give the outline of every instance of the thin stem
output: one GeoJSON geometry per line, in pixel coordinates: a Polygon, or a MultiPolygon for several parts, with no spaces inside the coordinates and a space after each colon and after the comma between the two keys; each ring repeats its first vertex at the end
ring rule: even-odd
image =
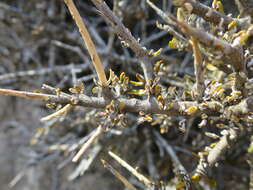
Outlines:
{"type": "Polygon", "coordinates": [[[131,166],[125,161],[115,154],[113,152],[109,151],[109,155],[114,159],[121,165],[134,175],[134,176],[138,178],[138,180],[142,182],[146,185],[150,185],[154,183],[151,181],[143,175],[141,174],[135,169],[131,166]]]}
{"type": "Polygon", "coordinates": [[[72,160],[73,162],[77,162],[80,158],[85,152],[95,141],[103,132],[103,130],[102,126],[99,126],[96,130],[94,134],[90,137],[88,141],[84,144],[83,145],[81,148],[72,160]]]}
{"type": "Polygon", "coordinates": [[[204,74],[203,69],[204,71],[203,62],[202,56],[200,51],[198,42],[197,42],[196,38],[192,37],[191,37],[190,41],[192,46],[194,58],[194,65],[196,80],[196,84],[198,100],[201,100],[203,96],[204,90],[204,74]]]}
{"type": "Polygon", "coordinates": [[[111,173],[125,185],[128,189],[133,190],[137,190],[128,180],[115,169],[108,163],[104,160],[101,160],[102,164],[103,162],[104,167],[108,169],[111,173]]]}
{"type": "Polygon", "coordinates": [[[69,104],[68,104],[59,110],[45,117],[41,118],[40,122],[41,121],[47,121],[52,119],[55,118],[59,117],[65,114],[70,111],[73,107],[73,105],[69,104]]]}
{"type": "Polygon", "coordinates": [[[84,41],[88,51],[92,60],[92,62],[95,68],[100,82],[102,86],[107,86],[107,81],[103,66],[101,62],[97,52],[94,44],[84,23],[74,3],[73,4],[73,0],[64,0],[64,1],[68,8],[70,12],[78,27],[82,37],[84,41]]]}
{"type": "Polygon", "coordinates": [[[11,96],[19,97],[28,99],[37,100],[47,101],[50,100],[50,99],[52,95],[44,94],[40,93],[36,93],[21,91],[6,89],[0,89],[0,94],[4,95],[11,96]]]}
{"type": "Polygon", "coordinates": [[[100,12],[104,19],[110,24],[114,31],[120,39],[120,40],[125,42],[130,49],[134,52],[139,59],[141,63],[141,66],[144,72],[145,78],[147,82],[151,79],[154,78],[153,68],[151,62],[149,54],[149,51],[145,49],[147,48],[142,47],[138,40],[136,40],[129,30],[124,25],[115,15],[108,6],[105,1],[101,0],[91,0],[100,12]]]}

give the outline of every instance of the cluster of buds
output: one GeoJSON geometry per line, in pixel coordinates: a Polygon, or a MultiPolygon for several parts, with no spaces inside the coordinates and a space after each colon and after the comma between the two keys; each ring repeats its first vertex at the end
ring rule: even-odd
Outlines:
{"type": "Polygon", "coordinates": [[[107,105],[104,111],[100,112],[97,113],[97,117],[101,120],[99,122],[103,125],[101,126],[106,126],[106,128],[121,127],[126,127],[127,125],[127,123],[125,119],[125,114],[120,111],[124,108],[124,104],[120,102],[113,100],[112,100],[110,104],[107,105]]]}

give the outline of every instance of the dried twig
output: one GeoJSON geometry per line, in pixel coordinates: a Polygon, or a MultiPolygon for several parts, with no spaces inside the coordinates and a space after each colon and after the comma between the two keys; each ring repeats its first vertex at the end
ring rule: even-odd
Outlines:
{"type": "Polygon", "coordinates": [[[73,181],[74,180],[78,177],[81,176],[88,170],[102,148],[98,143],[97,145],[93,147],[91,151],[90,151],[88,156],[82,159],[80,163],[70,176],[68,178],[69,181],[73,181]]]}
{"type": "Polygon", "coordinates": [[[130,190],[137,190],[130,182],[115,169],[108,163],[104,160],[101,160],[102,164],[103,162],[104,167],[108,169],[114,176],[122,182],[125,186],[126,187],[130,190]]]}
{"type": "MultiPolygon", "coordinates": [[[[116,73],[123,72],[120,77],[111,75],[110,91],[118,95],[112,96],[105,96],[105,91],[97,85],[92,92],[99,91],[98,95],[84,95],[89,94],[94,85],[86,82],[85,87],[76,85],[69,93],[64,93],[59,89],[44,85],[44,89],[47,93],[34,93],[14,90],[0,89],[0,94],[22,97],[31,100],[39,100],[64,106],[61,110],[42,119],[46,120],[62,115],[71,108],[75,106],[74,118],[66,118],[62,124],[69,126],[72,130],[64,130],[57,133],[58,129],[53,127],[57,120],[47,122],[40,128],[31,142],[44,141],[43,135],[64,135],[58,140],[56,136],[50,136],[50,144],[41,142],[37,145],[47,152],[31,163],[38,163],[50,154],[57,152],[58,157],[62,151],[68,158],[58,167],[63,167],[73,159],[80,161],[69,179],[71,180],[81,175],[90,165],[96,154],[92,152],[101,144],[95,142],[102,133],[97,126],[97,119],[105,132],[107,126],[118,127],[126,121],[129,126],[126,130],[110,129],[109,134],[103,141],[112,140],[116,149],[120,146],[111,135],[119,134],[123,135],[135,133],[138,125],[135,121],[140,118],[146,121],[145,126],[149,124],[158,126],[162,129],[173,127],[180,127],[182,122],[178,125],[179,120],[185,121],[187,131],[184,140],[192,141],[191,147],[198,148],[194,143],[205,143],[204,133],[200,135],[201,130],[188,127],[202,120],[198,127],[208,125],[224,129],[220,136],[205,132],[209,137],[215,137],[218,142],[207,147],[204,151],[199,153],[200,161],[196,171],[198,176],[214,166],[223,157],[223,153],[237,142],[239,134],[233,125],[242,124],[241,128],[247,127],[247,132],[251,132],[253,104],[251,81],[246,81],[244,74],[252,75],[252,68],[248,69],[248,74],[244,68],[252,66],[252,27],[248,27],[251,19],[247,8],[251,9],[249,0],[236,0],[241,3],[239,19],[235,19],[220,12],[221,1],[214,1],[213,8],[209,8],[195,0],[174,0],[175,5],[179,7],[178,20],[171,14],[168,8],[172,1],[164,0],[157,2],[159,6],[163,5],[162,11],[149,1],[149,5],[169,24],[159,27],[169,31],[174,37],[170,42],[175,44],[162,50],[174,52],[170,47],[192,51],[195,57],[195,70],[198,99],[191,90],[194,82],[190,53],[181,64],[171,64],[171,62],[179,62],[184,52],[177,53],[169,56],[162,55],[151,58],[151,51],[145,49],[143,45],[161,46],[166,38],[153,45],[154,40],[160,39],[168,31],[157,33],[154,29],[156,18],[152,17],[146,19],[150,12],[145,5],[145,1],[140,0],[141,4],[128,0],[115,0],[112,4],[118,6],[115,14],[111,13],[104,0],[92,0],[102,17],[94,16],[95,7],[84,1],[77,2],[85,13],[91,16],[92,23],[86,22],[86,26],[82,22],[72,0],[66,0],[69,7],[82,35],[89,36],[87,28],[93,40],[99,46],[90,51],[96,51],[100,58],[104,57],[104,65],[113,67],[116,73]],[[141,77],[135,82],[136,63],[141,64],[145,75],[146,83],[153,78],[153,69],[157,77],[161,77],[159,82],[152,80],[153,85],[151,90],[155,92],[155,96],[145,100],[149,87],[141,77]],[[130,47],[137,57],[133,58],[127,49],[117,50],[119,43],[114,43],[114,32],[118,35],[123,45],[130,47]],[[86,134],[74,128],[81,125],[93,127],[93,132],[86,134]],[[131,30],[142,37],[143,43],[139,42],[122,23],[127,23],[131,30]],[[203,65],[203,59],[208,62],[204,86],[203,65]],[[136,25],[128,24],[129,16],[140,21],[136,25]],[[104,27],[103,18],[114,29],[108,31],[108,27],[104,27]],[[164,58],[169,62],[156,62],[153,68],[151,63],[164,58]],[[196,134],[198,139],[186,138],[196,134]],[[205,84],[207,88],[202,99],[205,84]],[[94,113],[100,116],[94,120],[94,113]],[[84,157],[84,152],[92,146],[84,157]],[[80,27],[86,27],[86,33],[80,27]],[[218,70],[209,66],[214,65],[218,70]],[[135,90],[136,94],[130,94],[135,90]],[[244,65],[246,61],[250,64],[244,65]],[[214,11],[218,7],[219,11],[214,11]],[[247,93],[242,92],[246,89],[247,93]]],[[[0,79],[19,79],[18,77],[38,75],[53,72],[57,74],[53,81],[47,76],[48,83],[56,83],[58,79],[65,82],[69,76],[60,71],[70,70],[74,84],[79,77],[86,80],[94,76],[90,71],[77,73],[76,68],[64,64],[69,64],[68,57],[76,54],[80,56],[73,57],[74,62],[85,61],[82,68],[86,68],[89,61],[90,45],[85,41],[88,51],[87,55],[78,46],[69,44],[78,44],[79,34],[67,26],[69,21],[66,17],[66,11],[60,6],[62,2],[50,1],[48,6],[38,10],[42,16],[38,21],[35,17],[37,10],[28,13],[29,18],[21,12],[25,10],[0,3],[0,8],[4,11],[1,15],[3,32],[8,34],[0,39],[5,44],[0,46],[0,50],[2,65],[0,79]],[[21,29],[16,23],[24,23],[26,27],[21,28],[26,31],[32,30],[32,36],[26,34],[22,35],[21,29]],[[35,63],[36,70],[29,69],[31,63],[35,63]],[[45,68],[44,61],[50,65],[49,69],[45,68]],[[8,18],[15,18],[15,22],[10,22],[8,18]],[[64,48],[64,52],[54,46],[64,48]],[[16,72],[17,67],[22,71],[16,72]]],[[[143,130],[137,130],[138,136],[138,152],[143,153],[147,152],[146,168],[153,180],[171,176],[159,169],[165,162],[164,152],[168,153],[177,171],[182,171],[183,177],[189,177],[176,152],[177,141],[173,141],[173,147],[167,142],[179,131],[171,129],[169,134],[163,134],[165,139],[158,133],[153,136],[148,136],[153,130],[149,128],[145,128],[148,133],[144,143],[139,137],[143,137],[143,130]],[[156,163],[157,151],[153,152],[154,139],[161,153],[162,160],[156,163]]],[[[108,169],[131,190],[136,190],[132,184],[144,189],[160,189],[160,184],[145,186],[140,181],[134,182],[125,178],[112,167],[105,164],[108,169]]],[[[38,86],[37,81],[27,78],[28,84],[38,86]]],[[[17,183],[22,173],[14,179],[13,184],[17,183]]],[[[183,148],[183,152],[192,155],[191,151],[183,148]]],[[[18,87],[22,89],[26,88],[21,81],[18,87]]],[[[13,123],[9,123],[3,129],[10,126],[17,128],[13,123]]],[[[137,156],[138,161],[143,161],[143,157],[137,156]]],[[[163,189],[172,189],[171,184],[163,189]]],[[[132,148],[136,149],[135,144],[129,144],[132,148]]],[[[93,62],[102,62],[95,60],[90,53],[93,62]]],[[[129,143],[129,137],[123,142],[129,143]]],[[[181,180],[180,176],[174,176],[177,179],[181,180]]],[[[84,70],[77,68],[78,72],[84,70]]],[[[130,148],[128,143],[125,148],[130,148]]],[[[55,184],[51,187],[56,189],[55,184]]],[[[103,85],[100,79],[99,83],[103,85]]]]}
{"type": "Polygon", "coordinates": [[[72,160],[73,162],[77,162],[84,153],[98,138],[103,132],[103,130],[102,126],[99,126],[96,130],[94,134],[90,137],[86,143],[82,145],[81,149],[80,149],[72,160]]]}
{"type": "MultiPolygon", "coordinates": [[[[35,93],[23,91],[12,90],[8,89],[0,89],[0,94],[9,96],[13,96],[29,99],[36,100],[47,101],[59,99],[56,96],[52,95],[45,94],[39,93],[35,93]]],[[[62,101],[70,101],[66,99],[65,99],[62,101]]]]}
{"type": "Polygon", "coordinates": [[[148,130],[145,130],[144,133],[146,138],[146,142],[145,147],[147,155],[148,167],[149,174],[152,178],[154,180],[158,180],[159,178],[159,174],[155,164],[155,159],[152,153],[151,146],[152,148],[152,137],[148,130]]]}
{"type": "Polygon", "coordinates": [[[113,153],[114,152],[109,151],[109,155],[113,158],[121,165],[127,169],[129,171],[137,178],[138,178],[138,180],[142,182],[146,185],[151,186],[149,185],[155,184],[143,175],[141,174],[135,169],[131,166],[125,161],[120,158],[120,157],[113,153]]]}
{"type": "Polygon", "coordinates": [[[52,119],[55,118],[59,117],[65,114],[70,111],[73,107],[73,105],[69,104],[66,105],[62,108],[55,112],[54,113],[40,119],[42,120],[39,121],[47,121],[52,119]]]}
{"type": "MultiPolygon", "coordinates": [[[[187,114],[186,111],[189,107],[195,106],[199,108],[203,113],[207,113],[213,115],[217,115],[217,113],[224,109],[222,105],[218,102],[213,101],[209,102],[202,103],[198,103],[191,101],[180,101],[182,102],[174,101],[172,104],[172,106],[165,110],[160,108],[156,102],[152,101],[144,100],[140,100],[133,98],[129,99],[123,98],[116,99],[124,105],[121,111],[134,112],[138,112],[143,111],[146,113],[152,113],[172,115],[183,115],[187,114]]],[[[15,96],[29,99],[46,101],[51,102],[66,104],[70,103],[73,104],[82,106],[86,107],[101,108],[105,108],[111,101],[110,99],[106,99],[102,97],[91,97],[81,94],[78,97],[72,96],[62,92],[58,95],[53,95],[20,91],[4,89],[0,89],[0,94],[11,96],[15,96]]],[[[242,101],[247,104],[248,111],[253,110],[251,109],[253,102],[253,97],[249,97],[246,102],[242,101]]],[[[246,108],[239,106],[237,108],[238,112],[246,108]]],[[[244,111],[241,113],[246,114],[244,111]]]]}
{"type": "Polygon", "coordinates": [[[236,74],[235,76],[235,80],[233,88],[233,90],[237,91],[241,91],[243,92],[243,96],[246,96],[247,92],[244,87],[246,79],[245,60],[242,47],[241,45],[232,45],[225,41],[218,38],[217,37],[210,34],[205,31],[191,27],[191,26],[183,22],[176,19],[172,14],[168,13],[166,14],[148,0],[147,1],[151,7],[156,10],[157,14],[158,14],[167,22],[175,27],[182,32],[182,33],[190,38],[194,38],[198,40],[201,44],[211,49],[216,53],[218,49],[224,55],[222,58],[224,62],[228,63],[232,66],[233,70],[236,74]]]}
{"type": "Polygon", "coordinates": [[[110,23],[113,28],[115,33],[119,36],[122,41],[125,41],[138,57],[143,57],[147,55],[148,55],[148,51],[142,47],[140,45],[138,41],[134,38],[130,32],[115,15],[110,9],[106,3],[105,1],[97,0],[91,0],[93,3],[98,9],[102,15],[104,19],[110,23]]]}
{"type": "Polygon", "coordinates": [[[27,168],[26,168],[22,170],[11,180],[10,184],[9,182],[9,187],[12,188],[24,177],[27,171],[27,168]]]}
{"type": "MultiPolygon", "coordinates": [[[[247,161],[249,165],[250,169],[250,177],[249,186],[249,190],[253,190],[253,152],[251,152],[249,151],[248,155],[249,159],[247,161]]],[[[252,141],[251,144],[250,146],[252,146],[252,141]]]]}
{"type": "MultiPolygon", "coordinates": [[[[169,18],[167,14],[160,9],[153,3],[150,0],[146,0],[147,4],[153,9],[154,9],[159,16],[166,22],[169,24],[171,24],[162,28],[169,30],[167,31],[171,32],[170,33],[176,37],[181,40],[184,40],[184,37],[179,33],[173,29],[170,25],[172,24],[172,20],[169,18]]],[[[159,24],[158,23],[158,27],[161,28],[159,24]]]]}
{"type": "MultiPolygon", "coordinates": [[[[253,164],[252,163],[250,164],[250,183],[249,183],[249,186],[250,186],[249,190],[253,190],[253,164]]],[[[252,161],[251,161],[252,162],[252,161]]]]}
{"type": "Polygon", "coordinates": [[[73,2],[73,0],[64,0],[65,2],[65,3],[69,9],[71,14],[77,25],[84,41],[87,49],[89,53],[92,60],[92,62],[95,68],[100,82],[102,86],[107,86],[107,81],[103,66],[98,55],[94,44],[92,41],[88,31],[76,7],[73,2]]]}
{"type": "Polygon", "coordinates": [[[224,111],[224,115],[225,114],[227,118],[231,118],[231,116],[237,116],[235,117],[240,118],[244,115],[246,115],[246,113],[249,113],[253,111],[253,100],[250,96],[249,98],[247,98],[243,100],[239,103],[235,105],[227,107],[224,111]]]}
{"type": "Polygon", "coordinates": [[[202,99],[205,88],[204,83],[204,69],[202,56],[201,54],[197,40],[193,37],[192,36],[191,41],[190,39],[192,47],[194,56],[194,65],[196,80],[196,85],[198,101],[202,99]]]}

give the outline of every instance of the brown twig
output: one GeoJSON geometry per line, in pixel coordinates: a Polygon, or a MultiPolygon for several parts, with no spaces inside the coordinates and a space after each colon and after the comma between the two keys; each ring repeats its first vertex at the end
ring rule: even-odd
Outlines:
{"type": "Polygon", "coordinates": [[[69,104],[68,104],[59,110],[47,116],[40,119],[40,121],[47,121],[52,119],[55,118],[59,117],[65,114],[70,111],[73,107],[73,105],[69,104]]]}
{"type": "Polygon", "coordinates": [[[103,162],[104,167],[108,169],[114,176],[122,182],[125,186],[126,187],[130,190],[137,190],[128,180],[115,169],[108,163],[104,160],[101,160],[102,164],[103,162]]]}
{"type": "Polygon", "coordinates": [[[122,23],[109,8],[105,1],[101,0],[91,0],[100,12],[103,17],[112,27],[115,33],[116,33],[122,42],[123,40],[125,44],[126,43],[129,48],[131,48],[136,55],[140,59],[141,63],[141,66],[143,69],[146,80],[147,82],[148,80],[153,78],[153,68],[149,58],[149,51],[148,51],[143,47],[141,47],[140,43],[133,37],[131,33],[122,23]]]}
{"type": "Polygon", "coordinates": [[[131,33],[113,13],[108,6],[105,1],[97,0],[91,0],[93,3],[95,5],[102,15],[104,19],[109,22],[112,27],[113,28],[115,33],[120,37],[120,40],[125,41],[138,57],[143,57],[147,55],[148,55],[148,51],[142,47],[140,45],[138,41],[133,37],[131,33]]]}
{"type": "MultiPolygon", "coordinates": [[[[8,89],[0,89],[0,94],[4,95],[11,96],[19,97],[28,99],[37,100],[45,101],[56,100],[57,97],[53,95],[44,94],[40,93],[35,93],[23,91],[12,90],[8,89]]],[[[65,99],[65,97],[63,101],[69,101],[69,99],[65,99]]]]}
{"type": "Polygon", "coordinates": [[[131,166],[125,161],[118,156],[114,153],[110,151],[109,150],[109,155],[114,159],[121,165],[134,175],[138,180],[142,182],[146,185],[150,186],[150,185],[154,184],[153,182],[148,179],[148,178],[141,174],[135,169],[131,166]]]}
{"type": "Polygon", "coordinates": [[[70,12],[78,27],[84,41],[87,49],[89,53],[92,60],[92,62],[95,68],[100,82],[102,86],[107,86],[107,81],[103,66],[98,55],[94,44],[84,23],[74,3],[73,4],[73,0],[64,0],[64,1],[68,8],[70,12]]]}
{"type": "Polygon", "coordinates": [[[204,81],[204,69],[202,56],[201,54],[197,40],[193,37],[192,36],[190,41],[192,46],[194,58],[194,65],[196,80],[196,87],[198,100],[201,100],[203,96],[205,88],[204,81]]]}
{"type": "Polygon", "coordinates": [[[218,25],[223,22],[224,26],[228,26],[228,24],[232,22],[234,19],[223,14],[203,4],[198,1],[192,0],[184,0],[180,1],[174,0],[174,2],[173,2],[175,6],[178,6],[186,8],[189,12],[197,15],[203,18],[207,21],[215,24],[218,25]]]}

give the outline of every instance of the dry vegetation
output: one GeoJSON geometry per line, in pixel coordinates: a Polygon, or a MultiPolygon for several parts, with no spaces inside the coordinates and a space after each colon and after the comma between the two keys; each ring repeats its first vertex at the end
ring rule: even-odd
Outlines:
{"type": "MultiPolygon", "coordinates": [[[[0,94],[28,99],[27,104],[34,101],[43,101],[44,112],[51,109],[50,114],[37,119],[41,121],[29,144],[37,154],[11,182],[9,186],[17,186],[29,167],[50,160],[57,164],[56,171],[74,164],[76,168],[67,175],[69,183],[80,178],[85,178],[85,172],[103,166],[115,176],[114,180],[122,182],[127,189],[175,189],[179,190],[224,189],[253,189],[253,146],[252,139],[253,105],[253,46],[253,3],[249,0],[220,1],[168,0],[153,1],[149,0],[114,0],[108,1],[98,0],[82,1],[64,0],[32,1],[28,4],[24,1],[0,2],[0,81],[1,85],[0,94]]],[[[35,112],[38,107],[29,112],[35,112]]],[[[51,188],[58,189],[56,185],[51,188]]]]}

